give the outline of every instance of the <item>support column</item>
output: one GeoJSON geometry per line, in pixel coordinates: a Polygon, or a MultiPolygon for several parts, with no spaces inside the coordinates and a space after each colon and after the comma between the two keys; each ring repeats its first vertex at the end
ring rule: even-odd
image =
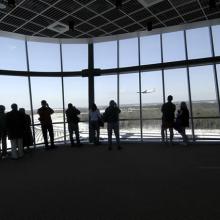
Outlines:
{"type": "MultiPolygon", "coordinates": [[[[89,72],[88,77],[88,93],[89,109],[90,109],[92,105],[95,101],[94,92],[94,72],[93,74],[94,66],[94,48],[92,43],[88,44],[88,68],[89,72]]],[[[89,142],[92,142],[92,130],[91,132],[90,120],[89,122],[89,142]]]]}

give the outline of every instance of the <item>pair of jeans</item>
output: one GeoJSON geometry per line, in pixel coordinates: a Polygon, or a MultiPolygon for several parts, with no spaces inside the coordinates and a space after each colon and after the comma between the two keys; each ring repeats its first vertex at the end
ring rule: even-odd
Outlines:
{"type": "Polygon", "coordinates": [[[45,146],[48,147],[48,139],[47,132],[49,133],[51,145],[52,147],[54,144],[54,138],[53,125],[51,124],[41,124],[42,131],[44,140],[45,146]]]}
{"type": "Polygon", "coordinates": [[[74,131],[75,133],[75,135],[77,144],[81,143],[80,142],[79,135],[79,128],[78,123],[68,123],[68,127],[70,139],[71,145],[75,144],[74,143],[73,134],[74,131]]]}
{"type": "Polygon", "coordinates": [[[22,157],[23,155],[23,140],[22,138],[18,138],[16,139],[12,139],[11,142],[11,155],[13,159],[17,159],[18,157],[22,157]],[[17,150],[18,147],[18,152],[17,150]]]}
{"type": "Polygon", "coordinates": [[[5,156],[7,153],[7,143],[6,138],[7,140],[7,135],[6,131],[2,131],[1,133],[0,131],[0,142],[2,149],[2,156],[5,156]]]}
{"type": "Polygon", "coordinates": [[[91,121],[91,122],[90,126],[91,124],[92,138],[92,142],[95,143],[99,143],[100,131],[99,121],[98,120],[96,121],[91,121]]]}
{"type": "Polygon", "coordinates": [[[108,139],[108,145],[111,146],[112,144],[112,132],[113,130],[116,138],[116,143],[119,147],[120,143],[119,132],[119,123],[118,121],[116,122],[109,122],[107,123],[108,139]]]}

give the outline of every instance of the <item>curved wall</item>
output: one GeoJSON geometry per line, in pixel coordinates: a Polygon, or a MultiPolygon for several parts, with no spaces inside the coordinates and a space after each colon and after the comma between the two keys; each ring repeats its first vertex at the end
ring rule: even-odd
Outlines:
{"type": "MultiPolygon", "coordinates": [[[[178,109],[180,101],[186,101],[191,112],[191,125],[187,132],[191,140],[211,139],[220,140],[219,86],[220,72],[220,65],[213,62],[205,65],[198,65],[197,60],[214,58],[220,55],[220,45],[218,40],[220,36],[220,25],[208,26],[205,22],[197,24],[193,30],[188,26],[174,28],[169,28],[164,34],[156,30],[150,34],[138,33],[120,36],[103,38],[75,40],[65,40],[29,37],[0,33],[0,67],[1,71],[0,84],[1,103],[9,112],[11,103],[17,103],[19,107],[25,107],[32,118],[36,144],[42,143],[42,137],[36,111],[40,106],[40,101],[45,98],[55,111],[53,118],[56,141],[68,140],[64,111],[69,101],[80,108],[82,113],[80,127],[82,139],[88,140],[88,77],[80,77],[82,69],[88,69],[88,44],[93,42],[94,50],[94,68],[101,68],[103,75],[95,77],[95,101],[103,112],[110,99],[116,99],[122,110],[121,117],[121,136],[126,140],[160,140],[160,121],[161,115],[160,108],[168,95],[172,94],[178,109]],[[196,59],[194,66],[184,65],[180,67],[176,64],[181,61],[188,61],[196,59]],[[172,69],[156,68],[156,65],[172,62],[172,69]],[[151,71],[145,71],[138,68],[144,65],[153,65],[151,71]],[[114,69],[110,75],[105,75],[104,70],[114,69]],[[58,74],[68,72],[68,77],[64,77],[58,74]],[[123,74],[121,67],[126,69],[123,74]]],[[[106,130],[102,128],[101,137],[105,139],[107,135],[106,130]]]]}

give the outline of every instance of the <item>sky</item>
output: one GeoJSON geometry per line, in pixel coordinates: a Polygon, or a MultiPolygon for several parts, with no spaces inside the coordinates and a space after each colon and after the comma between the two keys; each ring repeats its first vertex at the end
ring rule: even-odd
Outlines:
{"type": "MultiPolygon", "coordinates": [[[[61,71],[60,52],[60,48],[58,44],[52,43],[28,42],[28,50],[30,70],[33,71],[45,71],[43,72],[61,71]]],[[[1,104],[5,105],[7,109],[10,109],[10,105],[15,102],[20,107],[24,107],[30,110],[30,102],[28,80],[26,77],[7,76],[0,76],[0,84],[1,104]]],[[[39,108],[41,99],[46,99],[52,108],[62,108],[62,91],[61,78],[57,77],[31,77],[31,86],[34,110],[39,108]]],[[[27,71],[27,66],[25,48],[25,44],[22,40],[0,37],[0,69],[5,70],[18,70],[27,71]]],[[[193,101],[206,100],[216,100],[213,65],[190,68],[191,92],[193,101]]],[[[165,88],[165,96],[172,94],[176,102],[188,100],[187,74],[186,67],[181,69],[164,70],[165,88]]],[[[78,71],[88,68],[88,48],[86,44],[67,44],[62,46],[63,68],[64,71],[78,71]]],[[[66,77],[64,81],[65,106],[70,102],[79,107],[88,107],[88,79],[84,77],[66,77]]],[[[208,28],[205,27],[191,30],[187,30],[187,43],[189,59],[208,57],[212,56],[208,28]]],[[[164,62],[183,60],[185,59],[185,52],[183,31],[177,32],[162,34],[163,53],[163,58],[164,62]]],[[[163,103],[162,80],[162,71],[141,72],[141,90],[151,89],[155,89],[155,92],[141,95],[143,104],[152,103],[163,103]]],[[[94,43],[94,62],[95,68],[107,69],[117,67],[117,41],[112,42],[94,43]]],[[[132,73],[130,74],[122,74],[119,78],[119,84],[120,104],[139,104],[139,73],[132,73]]],[[[111,75],[109,76],[99,76],[95,77],[95,98],[97,105],[108,105],[110,99],[117,100],[117,75],[111,75]]],[[[160,35],[152,35],[140,38],[140,58],[141,65],[161,63],[160,35]]],[[[126,67],[138,65],[138,38],[133,38],[119,41],[119,67],[126,67]]],[[[212,27],[214,41],[215,55],[220,57],[220,25],[212,27]]],[[[220,82],[220,65],[217,65],[218,73],[218,82],[220,82]]]]}

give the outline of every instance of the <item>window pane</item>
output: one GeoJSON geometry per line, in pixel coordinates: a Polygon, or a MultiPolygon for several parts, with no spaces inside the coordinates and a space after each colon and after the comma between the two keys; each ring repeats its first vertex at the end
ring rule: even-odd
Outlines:
{"type": "Polygon", "coordinates": [[[165,97],[166,99],[168,95],[172,95],[173,97],[173,102],[177,103],[178,104],[183,101],[188,102],[189,100],[188,92],[187,73],[185,68],[180,68],[182,69],[174,69],[166,70],[164,71],[165,85],[165,97]]]}
{"type": "Polygon", "coordinates": [[[193,114],[194,117],[206,117],[219,116],[218,111],[216,98],[215,87],[213,70],[213,66],[202,66],[198,67],[191,67],[190,70],[191,93],[192,96],[193,114]]]}
{"type": "Polygon", "coordinates": [[[31,80],[32,93],[32,97],[34,113],[34,118],[36,137],[36,143],[43,143],[43,138],[41,130],[41,128],[39,120],[38,121],[39,116],[37,113],[37,108],[38,110],[41,106],[41,100],[46,100],[49,105],[54,111],[55,113],[51,115],[52,119],[52,122],[55,123],[61,122],[61,124],[54,124],[54,135],[55,141],[58,141],[63,140],[64,134],[63,117],[62,96],[62,91],[61,78],[55,77],[32,77],[31,80]]]}
{"type": "MultiPolygon", "coordinates": [[[[5,113],[11,111],[11,104],[15,102],[18,106],[18,108],[25,108],[27,114],[31,115],[30,104],[29,90],[28,83],[28,78],[26,77],[6,76],[0,76],[0,88],[1,100],[0,105],[4,105],[6,109],[5,113]]],[[[9,140],[7,140],[7,148],[11,148],[11,145],[9,140]]]]}
{"type": "Polygon", "coordinates": [[[219,42],[220,36],[220,25],[216,25],[218,26],[214,26],[212,27],[213,39],[214,44],[215,56],[220,56],[220,40],[219,42]]]}
{"type": "Polygon", "coordinates": [[[62,49],[63,67],[63,71],[80,71],[83,69],[87,69],[88,67],[88,45],[86,44],[62,44],[62,49]]]}
{"type": "Polygon", "coordinates": [[[160,35],[151,35],[153,36],[149,36],[141,37],[140,40],[140,47],[141,65],[144,65],[157,63],[161,63],[161,48],[160,39],[160,35]]]}
{"type": "Polygon", "coordinates": [[[141,76],[142,90],[142,107],[143,129],[143,137],[144,139],[155,138],[160,138],[161,134],[161,106],[163,102],[163,98],[162,79],[162,75],[161,71],[154,71],[152,72],[142,72],[141,76]]]}
{"type": "Polygon", "coordinates": [[[94,64],[95,68],[107,69],[112,68],[117,68],[117,41],[112,41],[108,42],[100,43],[95,43],[94,46],[94,64]]]}
{"type": "MultiPolygon", "coordinates": [[[[80,137],[81,140],[88,140],[88,80],[87,78],[77,77],[68,77],[64,78],[64,86],[65,106],[65,110],[69,104],[67,103],[71,103],[77,108],[81,111],[79,127],[80,137]]],[[[69,140],[69,135],[68,130],[66,125],[66,130],[67,140],[69,140]]]]}
{"type": "Polygon", "coordinates": [[[16,103],[18,106],[18,108],[24,108],[28,111],[30,111],[30,99],[29,95],[28,78],[26,77],[6,76],[0,76],[0,86],[1,102],[0,104],[5,106],[6,107],[6,111],[11,111],[11,105],[12,103],[16,103]]]}
{"type": "Polygon", "coordinates": [[[195,138],[198,139],[220,139],[220,119],[215,119],[209,118],[207,119],[194,119],[194,120],[195,138]]]}
{"type": "Polygon", "coordinates": [[[203,27],[205,28],[200,28],[188,30],[186,31],[187,41],[188,58],[191,59],[201,58],[208,57],[212,56],[211,51],[210,39],[209,30],[207,27],[203,27]]]}
{"type": "MultiPolygon", "coordinates": [[[[215,66],[217,67],[217,74],[218,82],[219,94],[220,92],[220,64],[215,66]]],[[[220,100],[220,97],[219,98],[220,100]]]]}
{"type": "Polygon", "coordinates": [[[30,68],[31,71],[52,72],[60,72],[61,70],[60,57],[60,45],[55,43],[49,43],[35,42],[29,41],[28,44],[28,52],[30,68]]]}
{"type": "Polygon", "coordinates": [[[123,138],[124,139],[139,139],[140,137],[140,113],[139,90],[139,76],[138,72],[133,74],[121,74],[120,77],[120,107],[121,111],[120,118],[120,134],[123,138]]]}
{"type": "Polygon", "coordinates": [[[179,31],[179,32],[166,33],[162,35],[163,43],[163,58],[164,62],[169,62],[174,61],[185,60],[185,51],[184,40],[184,36],[183,31],[179,31]]]}
{"type": "Polygon", "coordinates": [[[119,53],[120,61],[119,59],[120,67],[124,67],[135,66],[139,65],[138,58],[138,38],[131,38],[133,39],[120,40],[119,43],[119,53]]]}
{"type": "MultiPolygon", "coordinates": [[[[190,111],[189,100],[188,90],[187,73],[185,68],[180,68],[182,69],[174,69],[166,70],[164,71],[165,85],[165,94],[166,100],[168,95],[172,95],[173,97],[173,102],[176,106],[176,110],[175,114],[177,114],[177,111],[180,107],[180,103],[183,101],[185,101],[187,105],[189,111],[190,111]]],[[[188,138],[191,137],[192,133],[191,127],[186,129],[186,133],[188,136],[188,138]]],[[[179,137],[177,138],[181,138],[181,137],[178,132],[174,131],[174,138],[179,137]]]]}
{"type": "MultiPolygon", "coordinates": [[[[95,102],[100,111],[101,115],[109,105],[109,101],[111,100],[115,100],[116,103],[117,101],[117,75],[115,74],[116,75],[102,76],[95,77],[95,102]]],[[[100,139],[108,138],[107,137],[107,130],[106,125],[105,127],[101,127],[100,132],[100,139]]]]}
{"type": "Polygon", "coordinates": [[[23,40],[8,38],[4,37],[0,37],[0,69],[9,70],[15,70],[26,71],[27,69],[26,52],[25,45],[25,41],[23,40]]]}

